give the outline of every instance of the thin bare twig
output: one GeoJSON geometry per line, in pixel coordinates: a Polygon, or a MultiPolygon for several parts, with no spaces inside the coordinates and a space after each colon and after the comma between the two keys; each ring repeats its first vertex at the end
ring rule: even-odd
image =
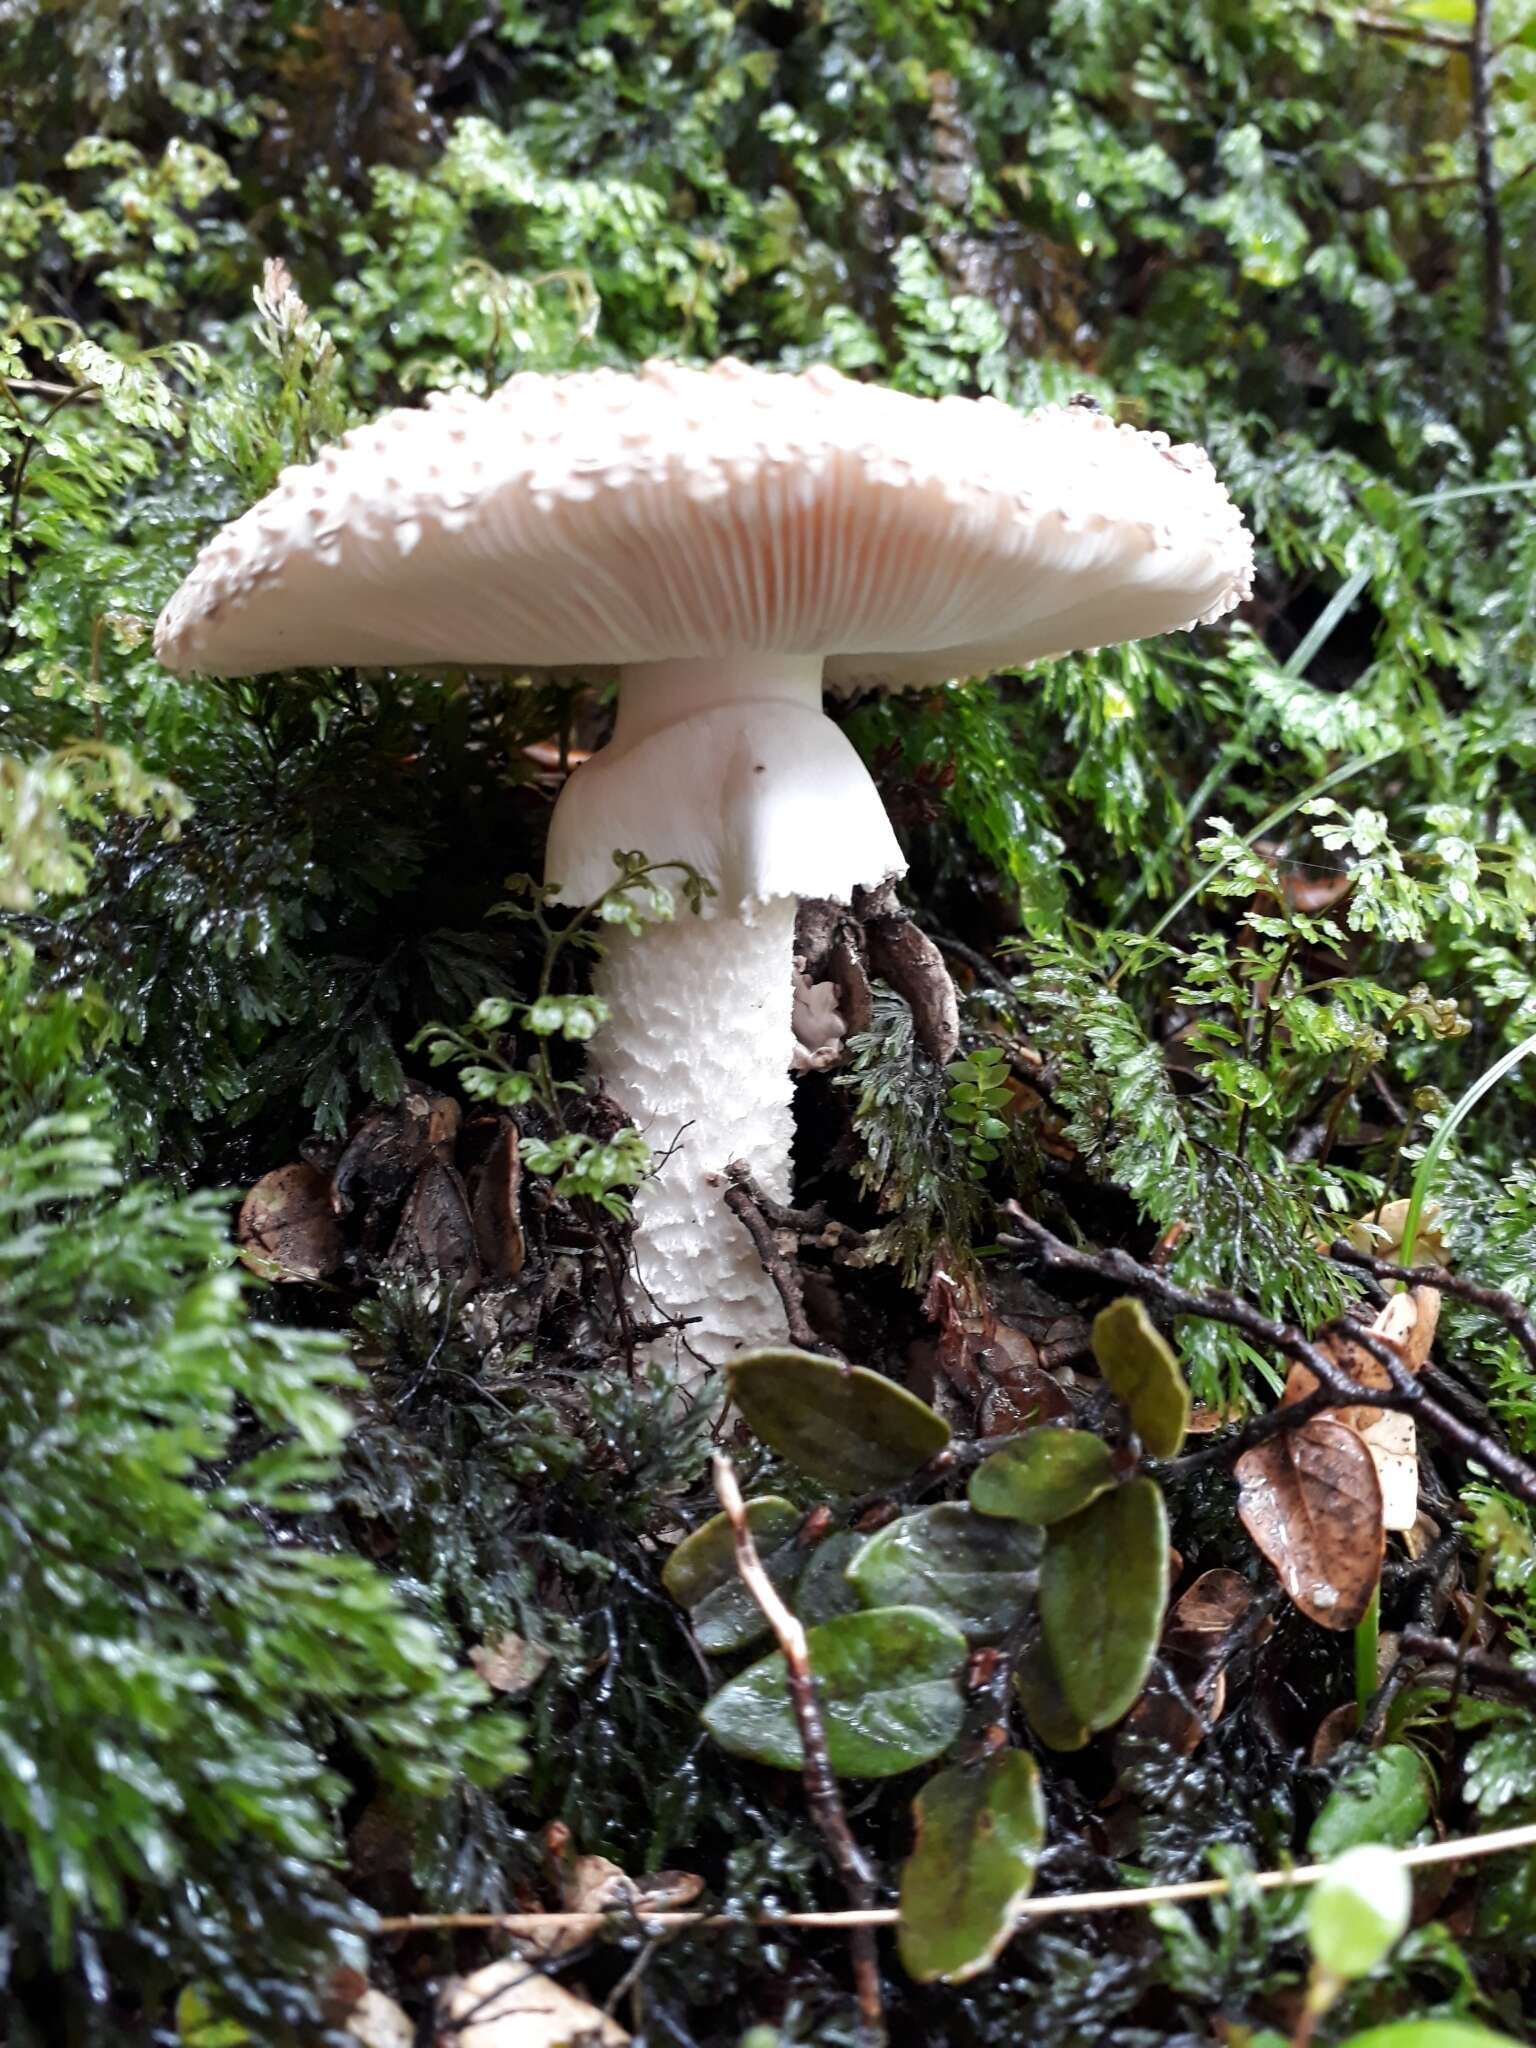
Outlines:
{"type": "Polygon", "coordinates": [[[843,1354],[814,1331],[805,1314],[802,1279],[795,1263],[780,1250],[770,1221],[744,1162],[729,1163],[724,1172],[728,1185],[722,1199],[750,1235],[763,1267],[779,1294],[790,1339],[797,1347],[841,1360],[843,1354]]]}
{"type": "MultiPolygon", "coordinates": [[[[830,1762],[804,1626],[781,1599],[759,1560],[732,1462],[725,1454],[716,1452],[712,1463],[716,1493],[733,1529],[738,1573],[766,1618],[784,1656],[789,1694],[804,1753],[803,1778],[811,1813],[842,1876],[856,1913],[872,1911],[875,1873],[851,1832],[830,1762]]],[[[887,2040],[877,1950],[869,1922],[856,1924],[850,1943],[862,2032],[873,2048],[887,2040]]]]}
{"type": "MultiPolygon", "coordinates": [[[[1232,1880],[1212,1879],[1154,1886],[1132,1887],[1029,1898],[1013,1908],[1020,1920],[1148,1908],[1225,1896],[1236,1887],[1232,1880]]],[[[784,1928],[845,1929],[892,1927],[899,1921],[897,1908],[823,1912],[718,1913],[679,1911],[643,1915],[639,1924],[646,1929],[784,1928]]],[[[607,1914],[567,1912],[522,1914],[424,1914],[386,1917],[376,1923],[378,1933],[397,1934],[460,1928],[498,1930],[513,1936],[536,1936],[556,1928],[577,1929],[592,1936],[622,1922],[607,1914]]],[[[1536,1848],[1536,1824],[1527,1824],[1483,1835],[1421,1845],[1394,1853],[1405,1868],[1427,1867],[1536,1848]]],[[[1315,1884],[1330,1866],[1318,1864],[1245,1876],[1235,1883],[1263,1890],[1283,1890],[1315,1884]]]]}

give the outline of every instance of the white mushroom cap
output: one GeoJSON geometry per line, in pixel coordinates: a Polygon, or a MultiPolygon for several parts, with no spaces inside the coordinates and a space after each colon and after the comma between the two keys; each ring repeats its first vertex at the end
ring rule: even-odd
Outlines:
{"type": "Polygon", "coordinates": [[[740,651],[824,656],[830,687],[922,685],[1214,620],[1249,591],[1253,544],[1205,454],[1075,405],[1022,415],[991,399],[924,399],[848,380],[826,367],[791,376],[726,360],[705,371],[652,362],[638,373],[519,374],[488,399],[452,392],[353,431],[311,465],[286,469],[274,492],[212,540],[158,622],[156,651],[169,668],[235,675],[326,664],[595,669],[740,651]]]}

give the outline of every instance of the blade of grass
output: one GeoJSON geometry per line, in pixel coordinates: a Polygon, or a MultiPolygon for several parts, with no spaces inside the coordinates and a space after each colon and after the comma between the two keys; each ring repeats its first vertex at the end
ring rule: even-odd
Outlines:
{"type": "Polygon", "coordinates": [[[1406,1265],[1412,1265],[1424,1210],[1439,1163],[1452,1137],[1478,1103],[1508,1074],[1536,1049],[1536,1035],[1532,1035],[1510,1049],[1469,1086],[1434,1132],[1417,1167],[1412,1186],[1404,1225],[1400,1261],[1406,1265]]]}
{"type": "MultiPolygon", "coordinates": [[[[1536,1048],[1536,1035],[1532,1035],[1509,1050],[1468,1087],[1434,1132],[1414,1175],[1398,1258],[1405,1267],[1413,1265],[1423,1214],[1439,1163],[1452,1137],[1478,1103],[1536,1048]]],[[[1379,1617],[1379,1584],[1366,1613],[1354,1632],[1355,1698],[1362,1723],[1376,1688],[1379,1617]]]]}
{"type": "MultiPolygon", "coordinates": [[[[1302,676],[1371,580],[1372,569],[1368,566],[1355,570],[1345,579],[1291,655],[1280,667],[1279,675],[1290,678],[1302,676]]],[[[1185,808],[1185,825],[1194,826],[1243,753],[1268,709],[1258,704],[1243,722],[1234,738],[1221,753],[1185,808]]],[[[1453,487],[1406,500],[1406,510],[1431,511],[1439,505],[1480,498],[1536,493],[1536,477],[1453,487]]],[[[1112,913],[1111,924],[1121,927],[1147,891],[1147,876],[1145,870],[1122,896],[1112,913]]],[[[1187,896],[1179,899],[1180,910],[1192,899],[1187,896]]]]}
{"type": "MultiPolygon", "coordinates": [[[[1292,678],[1303,675],[1370,580],[1371,569],[1362,567],[1344,581],[1293,652],[1280,667],[1280,676],[1292,678]]],[[[1248,741],[1263,718],[1266,707],[1259,705],[1250,714],[1215,762],[1185,809],[1186,821],[1193,823],[1202,818],[1207,804],[1245,751],[1248,741]]],[[[1148,882],[1144,873],[1125,893],[1113,911],[1112,924],[1120,926],[1145,893],[1148,882]]]]}

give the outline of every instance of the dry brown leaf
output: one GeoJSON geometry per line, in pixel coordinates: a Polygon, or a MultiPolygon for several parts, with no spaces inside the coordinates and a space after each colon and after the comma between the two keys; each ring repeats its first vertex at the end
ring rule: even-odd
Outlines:
{"type": "MultiPolygon", "coordinates": [[[[548,1824],[543,1834],[547,1861],[558,1890],[560,1910],[575,1913],[606,1914],[624,1912],[641,1918],[650,1913],[674,1910],[698,1897],[704,1888],[704,1878],[687,1871],[663,1871],[636,1880],[607,1857],[575,1854],[569,1831],[561,1822],[548,1824]]],[[[526,1940],[528,1951],[547,1958],[573,1951],[591,1938],[581,1927],[551,1927],[526,1940]]]]}
{"type": "MultiPolygon", "coordinates": [[[[1390,1202],[1350,1224],[1342,1235],[1357,1251],[1399,1264],[1410,1202],[1405,1198],[1390,1202]]],[[[1449,1265],[1448,1249],[1441,1229],[1442,1208],[1432,1201],[1425,1204],[1416,1235],[1414,1258],[1416,1265],[1449,1265]]]]}
{"type": "Polygon", "coordinates": [[[451,1284],[473,1289],[481,1281],[476,1235],[464,1184],[455,1167],[432,1159],[419,1171],[387,1257],[393,1266],[441,1276],[451,1284]]]}
{"type": "Polygon", "coordinates": [[[1183,1652],[1208,1663],[1219,1656],[1227,1638],[1246,1614],[1253,1601],[1253,1589],[1241,1573],[1218,1567],[1202,1573],[1171,1608],[1164,1635],[1183,1652]]]}
{"type": "Polygon", "coordinates": [[[1192,1753],[1225,1711],[1227,1686],[1223,1661],[1226,1642],[1253,1602],[1252,1588],[1239,1573],[1219,1568],[1204,1572],[1173,1606],[1165,1623],[1161,1647],[1161,1666],[1129,1717],[1127,1726],[1186,1755],[1192,1753]]]}
{"type": "Polygon", "coordinates": [[[415,2048],[416,2026],[399,2005],[381,1991],[368,1987],[347,2016],[344,2032],[364,2048],[415,2048]]]}
{"type": "Polygon", "coordinates": [[[471,1177],[471,1206],[476,1246],[485,1278],[494,1283],[504,1283],[518,1277],[526,1261],[526,1242],[521,1223],[520,1191],[522,1174],[518,1127],[511,1118],[503,1118],[487,1152],[471,1177]]]}
{"type": "Polygon", "coordinates": [[[1344,1744],[1353,1739],[1359,1728],[1359,1708],[1352,1699],[1331,1710],[1318,1725],[1310,1747],[1309,1762],[1318,1769],[1327,1764],[1344,1744]]]}
{"type": "Polygon", "coordinates": [[[1189,1435],[1213,1434],[1237,1424],[1242,1418],[1238,1410],[1197,1404],[1191,1410],[1187,1431],[1189,1435]]]}
{"type": "Polygon", "coordinates": [[[1318,1416],[1243,1453],[1234,1468],[1239,1484],[1239,1514],[1252,1539],[1269,1560],[1291,1600],[1318,1625],[1334,1630],[1352,1629],[1363,1616],[1380,1574],[1384,1545],[1381,1486],[1370,1451],[1357,1432],[1330,1416],[1318,1416]]]}
{"type": "MultiPolygon", "coordinates": [[[[1410,1416],[1364,1404],[1332,1411],[1333,1418],[1358,1432],[1372,1454],[1382,1489],[1384,1528],[1396,1532],[1411,1530],[1417,1517],[1418,1471],[1416,1431],[1410,1416]]],[[[1392,1296],[1370,1324],[1369,1333],[1390,1346],[1406,1370],[1417,1373],[1432,1351],[1442,1297],[1437,1289],[1422,1286],[1392,1296]]],[[[1318,1347],[1364,1389],[1385,1389],[1391,1383],[1385,1364],[1357,1340],[1347,1325],[1339,1324],[1321,1334],[1318,1347]]],[[[1300,1363],[1290,1369],[1281,1405],[1305,1398],[1317,1385],[1314,1375],[1300,1363]]]]}
{"type": "Polygon", "coordinates": [[[923,1306],[939,1328],[938,1359],[946,1378],[968,1400],[980,1405],[979,1428],[982,1436],[1015,1434],[1027,1428],[1072,1418],[1072,1404],[1062,1385],[1042,1363],[1039,1344],[1020,1324],[999,1314],[989,1298],[978,1304],[962,1284],[936,1265],[923,1306]]]}
{"type": "Polygon", "coordinates": [[[530,1642],[514,1632],[509,1631],[489,1642],[473,1647],[469,1652],[469,1659],[485,1683],[494,1690],[516,1698],[531,1689],[551,1661],[551,1652],[544,1646],[530,1642]]]}
{"type": "Polygon", "coordinates": [[[445,1987],[439,2005],[437,2038],[441,2048],[589,2048],[623,2048],[632,2038],[617,2022],[543,1973],[536,1962],[515,1956],[499,1960],[465,1978],[453,1980],[445,1987]]]}
{"type": "Polygon", "coordinates": [[[446,1164],[452,1159],[461,1113],[456,1100],[410,1086],[397,1105],[369,1113],[352,1131],[332,1174],[332,1204],[337,1216],[357,1215],[367,1241],[376,1242],[379,1227],[392,1217],[405,1190],[423,1166],[433,1159],[446,1164]]]}
{"type": "Polygon", "coordinates": [[[1419,1473],[1416,1431],[1412,1417],[1396,1411],[1353,1410],[1342,1413],[1356,1427],[1375,1463],[1382,1494],[1384,1529],[1394,1532],[1410,1531],[1417,1518],[1419,1473]]]}
{"type": "Polygon", "coordinates": [[[237,1234],[242,1262],[264,1279],[280,1282],[313,1282],[324,1278],[341,1266],[345,1245],[340,1225],[332,1210],[327,1178],[307,1163],[294,1163],[264,1175],[248,1192],[239,1211],[237,1234]]]}

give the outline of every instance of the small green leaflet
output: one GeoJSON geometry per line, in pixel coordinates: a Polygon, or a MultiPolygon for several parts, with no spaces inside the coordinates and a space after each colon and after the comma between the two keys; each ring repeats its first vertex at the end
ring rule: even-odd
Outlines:
{"type": "Polygon", "coordinates": [[[1049,1748],[1063,1753],[1084,1748],[1091,1732],[1067,1704],[1059,1679],[1042,1642],[1036,1640],[1025,1647],[1015,1668],[1014,1689],[1032,1729],[1049,1748]]]}
{"type": "Polygon", "coordinates": [[[881,1374],[787,1347],[744,1353],[725,1367],[730,1394],[755,1435],[806,1473],[832,1490],[852,1494],[894,1484],[911,1476],[949,1443],[951,1431],[939,1414],[881,1374]]]}
{"type": "MultiPolygon", "coordinates": [[[[942,1617],[920,1607],[894,1607],[843,1615],[809,1630],[807,1643],[833,1769],[840,1777],[877,1778],[895,1775],[929,1761],[942,1752],[959,1733],[965,1710],[957,1681],[967,1655],[965,1637],[942,1617]]],[[[721,1746],[735,1754],[790,1770],[803,1768],[803,1750],[789,1694],[783,1657],[776,1653],[754,1664],[712,1698],[703,1711],[702,1721],[721,1746]]]]}
{"type": "Polygon", "coordinates": [[[1342,2048],[1519,2048],[1519,2044],[1511,2037],[1462,2020],[1429,2018],[1388,2024],[1351,2036],[1342,2044],[1342,2048]]]}
{"type": "Polygon", "coordinates": [[[1045,1812],[1035,1760],[1020,1750],[1004,1750],[977,1763],[946,1768],[927,1782],[913,1804],[917,1843],[901,1871],[898,1944],[904,1968],[918,1982],[962,1982],[989,1968],[1014,1931],[1018,1907],[1032,1889],[1037,1860],[1045,1838],[1045,1812]]]}
{"type": "Polygon", "coordinates": [[[985,1640],[1002,1635],[1021,1618],[1033,1594],[1042,1545],[1036,1533],[1016,1523],[990,1520],[955,1502],[907,1513],[868,1538],[847,1570],[849,1582],[867,1607],[917,1605],[934,1609],[973,1638],[985,1640]]]}
{"type": "Polygon", "coordinates": [[[1104,1379],[1128,1410],[1133,1427],[1151,1456],[1165,1458],[1176,1456],[1187,1432],[1191,1394],[1172,1348],[1153,1324],[1142,1302],[1127,1296],[1110,1304],[1094,1320],[1091,1337],[1093,1353],[1104,1379]]]}
{"type": "Polygon", "coordinates": [[[1166,1510],[1160,1489],[1147,1477],[1137,1477],[1049,1529],[1038,1594],[1044,1642],[1068,1708],[1089,1731],[1105,1728],[1122,1718],[1140,1694],[1159,1636],[1168,1587],[1168,1536],[1166,1510]]]}
{"type": "Polygon", "coordinates": [[[1028,1432],[1018,1441],[992,1454],[973,1472],[969,1485],[970,1504],[982,1514],[1046,1526],[1081,1510],[1116,1483],[1109,1446],[1088,1431],[1043,1426],[1028,1432]]]}
{"type": "Polygon", "coordinates": [[[1404,1743],[1389,1743],[1344,1771],[1316,1817],[1307,1839],[1307,1852],[1314,1861],[1329,1861],[1354,1846],[1371,1842],[1399,1848],[1410,1843],[1429,1819],[1435,1784],[1428,1767],[1419,1753],[1404,1743]]]}
{"type": "MultiPolygon", "coordinates": [[[[690,1612],[695,1638],[706,1653],[723,1654],[750,1646],[769,1633],[767,1621],[737,1572],[734,1534],[728,1517],[722,1513],[711,1518],[682,1541],[670,1556],[662,1574],[662,1585],[675,1601],[690,1612]]],[[[746,1503],[746,1520],[769,1579],[787,1597],[812,1553],[799,1547],[795,1540],[804,1518],[803,1512],[785,1499],[768,1495],[746,1503]]]]}

